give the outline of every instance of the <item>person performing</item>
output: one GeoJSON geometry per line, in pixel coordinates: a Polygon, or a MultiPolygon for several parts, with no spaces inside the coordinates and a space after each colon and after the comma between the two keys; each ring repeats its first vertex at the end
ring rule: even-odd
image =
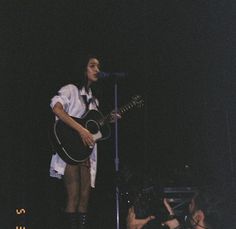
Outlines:
{"type": "MultiPolygon", "coordinates": [[[[66,162],[59,155],[57,151],[52,157],[50,167],[50,176],[60,178],[62,178],[66,189],[67,199],[64,215],[66,219],[65,229],[88,229],[88,206],[90,194],[90,189],[95,186],[95,181],[97,166],[97,144],[89,130],[79,123],[75,121],[72,117],[80,118],[89,110],[98,110],[99,104],[97,97],[95,98],[93,86],[98,82],[98,74],[100,71],[100,66],[99,59],[94,56],[89,56],[85,62],[82,79],[78,86],[73,84],[69,84],[63,87],[58,91],[58,95],[55,95],[51,100],[51,108],[56,117],[56,119],[61,121],[77,132],[81,139],[84,146],[89,146],[92,150],[91,155],[86,159],[80,162],[71,164],[66,162]]],[[[119,115],[115,115],[115,117],[119,117],[119,115]]]]}

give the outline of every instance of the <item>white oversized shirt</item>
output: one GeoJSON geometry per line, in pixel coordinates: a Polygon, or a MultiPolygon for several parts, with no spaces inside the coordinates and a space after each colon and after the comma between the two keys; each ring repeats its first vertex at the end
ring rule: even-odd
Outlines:
{"type": "MultiPolygon", "coordinates": [[[[97,99],[93,100],[92,98],[93,98],[91,90],[87,93],[84,87],[80,90],[79,91],[78,87],[72,84],[68,84],[60,89],[58,92],[58,95],[54,96],[51,100],[51,105],[50,103],[51,108],[53,108],[57,102],[61,103],[65,112],[66,112],[71,116],[79,118],[84,114],[86,110],[86,106],[82,97],[82,95],[86,95],[87,96],[87,100],[88,102],[91,98],[92,100],[92,101],[89,105],[88,109],[90,110],[92,109],[97,110],[98,105],[98,101],[97,99]]],[[[56,152],[52,156],[52,157],[50,165],[50,175],[51,177],[55,177],[59,179],[61,179],[64,174],[66,164],[56,152]]],[[[91,155],[90,156],[90,165],[91,183],[91,187],[95,187],[95,183],[97,168],[97,144],[95,144],[91,155]]],[[[58,117],[55,118],[58,119],[58,117]]]]}

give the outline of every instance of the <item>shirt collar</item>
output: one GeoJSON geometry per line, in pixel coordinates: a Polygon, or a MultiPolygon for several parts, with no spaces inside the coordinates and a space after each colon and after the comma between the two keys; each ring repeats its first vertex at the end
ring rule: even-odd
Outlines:
{"type": "Polygon", "coordinates": [[[83,87],[80,92],[81,95],[86,95],[87,96],[87,100],[88,99],[92,98],[92,92],[90,87],[87,94],[87,91],[86,93],[85,87],[83,87]]]}

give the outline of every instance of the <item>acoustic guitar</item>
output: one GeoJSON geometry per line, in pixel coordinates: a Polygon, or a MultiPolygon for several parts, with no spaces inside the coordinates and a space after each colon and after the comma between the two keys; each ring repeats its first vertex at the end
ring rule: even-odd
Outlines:
{"type": "MultiPolygon", "coordinates": [[[[77,164],[87,159],[91,155],[93,148],[88,146],[83,143],[82,139],[78,133],[72,128],[59,119],[54,123],[52,132],[51,139],[53,146],[62,159],[69,164],[77,164]]],[[[111,111],[110,113],[105,116],[100,112],[96,110],[89,110],[80,118],[72,117],[74,120],[84,127],[89,130],[92,135],[95,142],[101,141],[109,138],[111,134],[110,125],[109,125],[115,112],[111,111]]],[[[122,115],[133,108],[138,107],[142,107],[144,103],[143,99],[140,95],[136,95],[131,98],[130,102],[118,109],[117,113],[122,115]]]]}

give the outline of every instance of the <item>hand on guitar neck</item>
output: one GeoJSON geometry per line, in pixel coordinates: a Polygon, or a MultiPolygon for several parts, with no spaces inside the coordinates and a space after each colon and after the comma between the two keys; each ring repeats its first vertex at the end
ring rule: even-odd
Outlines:
{"type": "Polygon", "coordinates": [[[112,111],[110,114],[109,121],[110,123],[114,123],[116,120],[117,119],[121,119],[121,114],[118,112],[112,111]]]}

